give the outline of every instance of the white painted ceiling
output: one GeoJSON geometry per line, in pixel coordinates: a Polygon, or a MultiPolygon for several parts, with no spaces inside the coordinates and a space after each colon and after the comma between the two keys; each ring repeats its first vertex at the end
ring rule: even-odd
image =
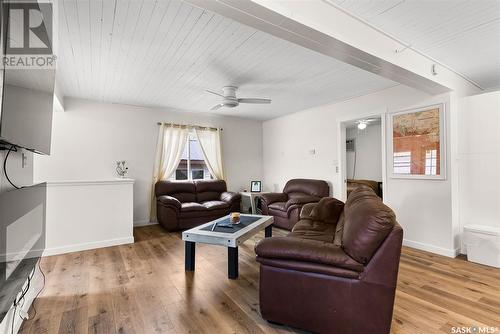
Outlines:
{"type": "Polygon", "coordinates": [[[374,26],[446,65],[476,82],[485,89],[500,88],[500,0],[378,0],[374,1],[358,0],[325,0],[368,22],[374,26]]]}
{"type": "Polygon", "coordinates": [[[127,0],[111,1],[60,0],[59,5],[59,41],[58,80],[65,96],[82,98],[108,102],[158,107],[209,113],[209,108],[219,102],[219,97],[204,93],[204,89],[218,90],[225,85],[239,86],[238,97],[272,98],[272,105],[241,104],[238,108],[228,109],[224,108],[212,113],[265,120],[310,107],[367,94],[396,85],[396,83],[246,26],[221,16],[200,9],[180,1],[127,0]]]}

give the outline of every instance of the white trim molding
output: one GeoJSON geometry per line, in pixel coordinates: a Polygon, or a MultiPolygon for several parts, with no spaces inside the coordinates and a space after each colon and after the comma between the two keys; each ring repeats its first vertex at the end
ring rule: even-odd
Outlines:
{"type": "Polygon", "coordinates": [[[140,227],[154,225],[160,224],[156,221],[152,222],[153,221],[145,220],[136,220],[138,221],[134,221],[133,226],[136,227],[140,227]]]}
{"type": "Polygon", "coordinates": [[[83,243],[71,245],[58,247],[48,248],[43,252],[43,256],[49,256],[67,253],[82,251],[113,246],[128,244],[134,243],[134,237],[127,237],[125,238],[121,238],[105,240],[100,241],[83,243]]]}
{"type": "Polygon", "coordinates": [[[133,184],[135,180],[127,178],[116,178],[114,179],[92,180],[72,180],[52,181],[48,181],[46,185],[50,187],[67,186],[74,186],[97,185],[102,185],[129,184],[133,184]]]}
{"type": "Polygon", "coordinates": [[[425,251],[444,256],[452,258],[454,258],[459,255],[459,248],[451,249],[449,249],[425,243],[404,239],[403,242],[403,246],[414,248],[416,249],[425,251]]]}

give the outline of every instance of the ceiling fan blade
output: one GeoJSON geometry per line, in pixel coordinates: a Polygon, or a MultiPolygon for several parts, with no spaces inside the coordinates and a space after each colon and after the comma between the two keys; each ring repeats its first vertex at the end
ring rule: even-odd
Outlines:
{"type": "Polygon", "coordinates": [[[223,97],[225,96],[221,94],[210,90],[206,90],[204,91],[218,96],[225,98],[223,97]]]}
{"type": "Polygon", "coordinates": [[[270,99],[252,98],[239,98],[238,101],[240,103],[244,103],[261,104],[270,104],[271,102],[271,100],[270,99]]]}
{"type": "Polygon", "coordinates": [[[215,111],[213,110],[217,110],[224,106],[223,104],[218,104],[216,105],[209,110],[215,111]]]}

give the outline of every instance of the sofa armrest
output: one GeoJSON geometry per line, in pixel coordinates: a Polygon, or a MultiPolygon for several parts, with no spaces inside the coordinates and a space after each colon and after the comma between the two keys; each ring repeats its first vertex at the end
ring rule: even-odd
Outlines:
{"type": "Polygon", "coordinates": [[[316,263],[338,267],[359,272],[363,272],[364,266],[347,255],[341,248],[330,243],[307,239],[303,239],[291,237],[274,237],[261,240],[255,247],[255,251],[258,257],[289,260],[304,262],[316,263]]]}
{"type": "Polygon", "coordinates": [[[288,199],[288,195],[284,193],[268,193],[260,195],[260,197],[264,203],[265,202],[268,205],[277,202],[286,202],[288,199]]]}
{"type": "Polygon", "coordinates": [[[303,196],[291,199],[290,199],[286,202],[285,207],[287,210],[293,206],[299,206],[310,203],[316,203],[320,201],[320,198],[315,196],[303,196]]]}
{"type": "Polygon", "coordinates": [[[221,193],[220,200],[229,203],[233,203],[241,200],[241,195],[238,193],[226,191],[221,193]]]}
{"type": "Polygon", "coordinates": [[[306,203],[302,208],[300,212],[300,219],[312,219],[311,214],[312,210],[314,209],[317,204],[318,203],[306,203]]]}
{"type": "Polygon", "coordinates": [[[157,198],[157,202],[160,204],[167,206],[172,206],[180,210],[182,206],[180,201],[173,197],[166,195],[162,195],[157,198]]]}

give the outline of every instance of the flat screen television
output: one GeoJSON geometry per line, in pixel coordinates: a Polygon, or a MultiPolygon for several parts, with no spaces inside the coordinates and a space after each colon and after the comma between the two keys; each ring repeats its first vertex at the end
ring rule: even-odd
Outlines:
{"type": "MultiPolygon", "coordinates": [[[[0,79],[1,90],[0,113],[0,143],[9,144],[42,154],[50,154],[53,106],[53,100],[55,80],[55,68],[30,67],[22,66],[1,68],[0,79]]],[[[1,20],[2,36],[1,44],[2,50],[2,55],[11,56],[19,56],[14,54],[10,55],[6,46],[7,35],[11,40],[23,35],[23,25],[15,24],[6,24],[9,20],[8,14],[9,10],[3,7],[1,20]]],[[[3,61],[0,66],[4,65],[3,61]]]]}
{"type": "Polygon", "coordinates": [[[46,184],[42,183],[28,187],[4,192],[0,194],[0,323],[11,307],[35,267],[45,248],[46,184]]]}
{"type": "Polygon", "coordinates": [[[47,70],[35,70],[40,73],[29,73],[29,70],[5,70],[4,77],[4,82],[2,103],[0,113],[0,139],[5,143],[14,145],[41,154],[50,154],[53,105],[53,78],[51,73],[44,72],[47,70]],[[45,82],[43,87],[37,86],[37,82],[45,82]],[[52,81],[52,88],[46,86],[48,81],[52,81]],[[38,76],[40,80],[35,79],[38,76]]]}

